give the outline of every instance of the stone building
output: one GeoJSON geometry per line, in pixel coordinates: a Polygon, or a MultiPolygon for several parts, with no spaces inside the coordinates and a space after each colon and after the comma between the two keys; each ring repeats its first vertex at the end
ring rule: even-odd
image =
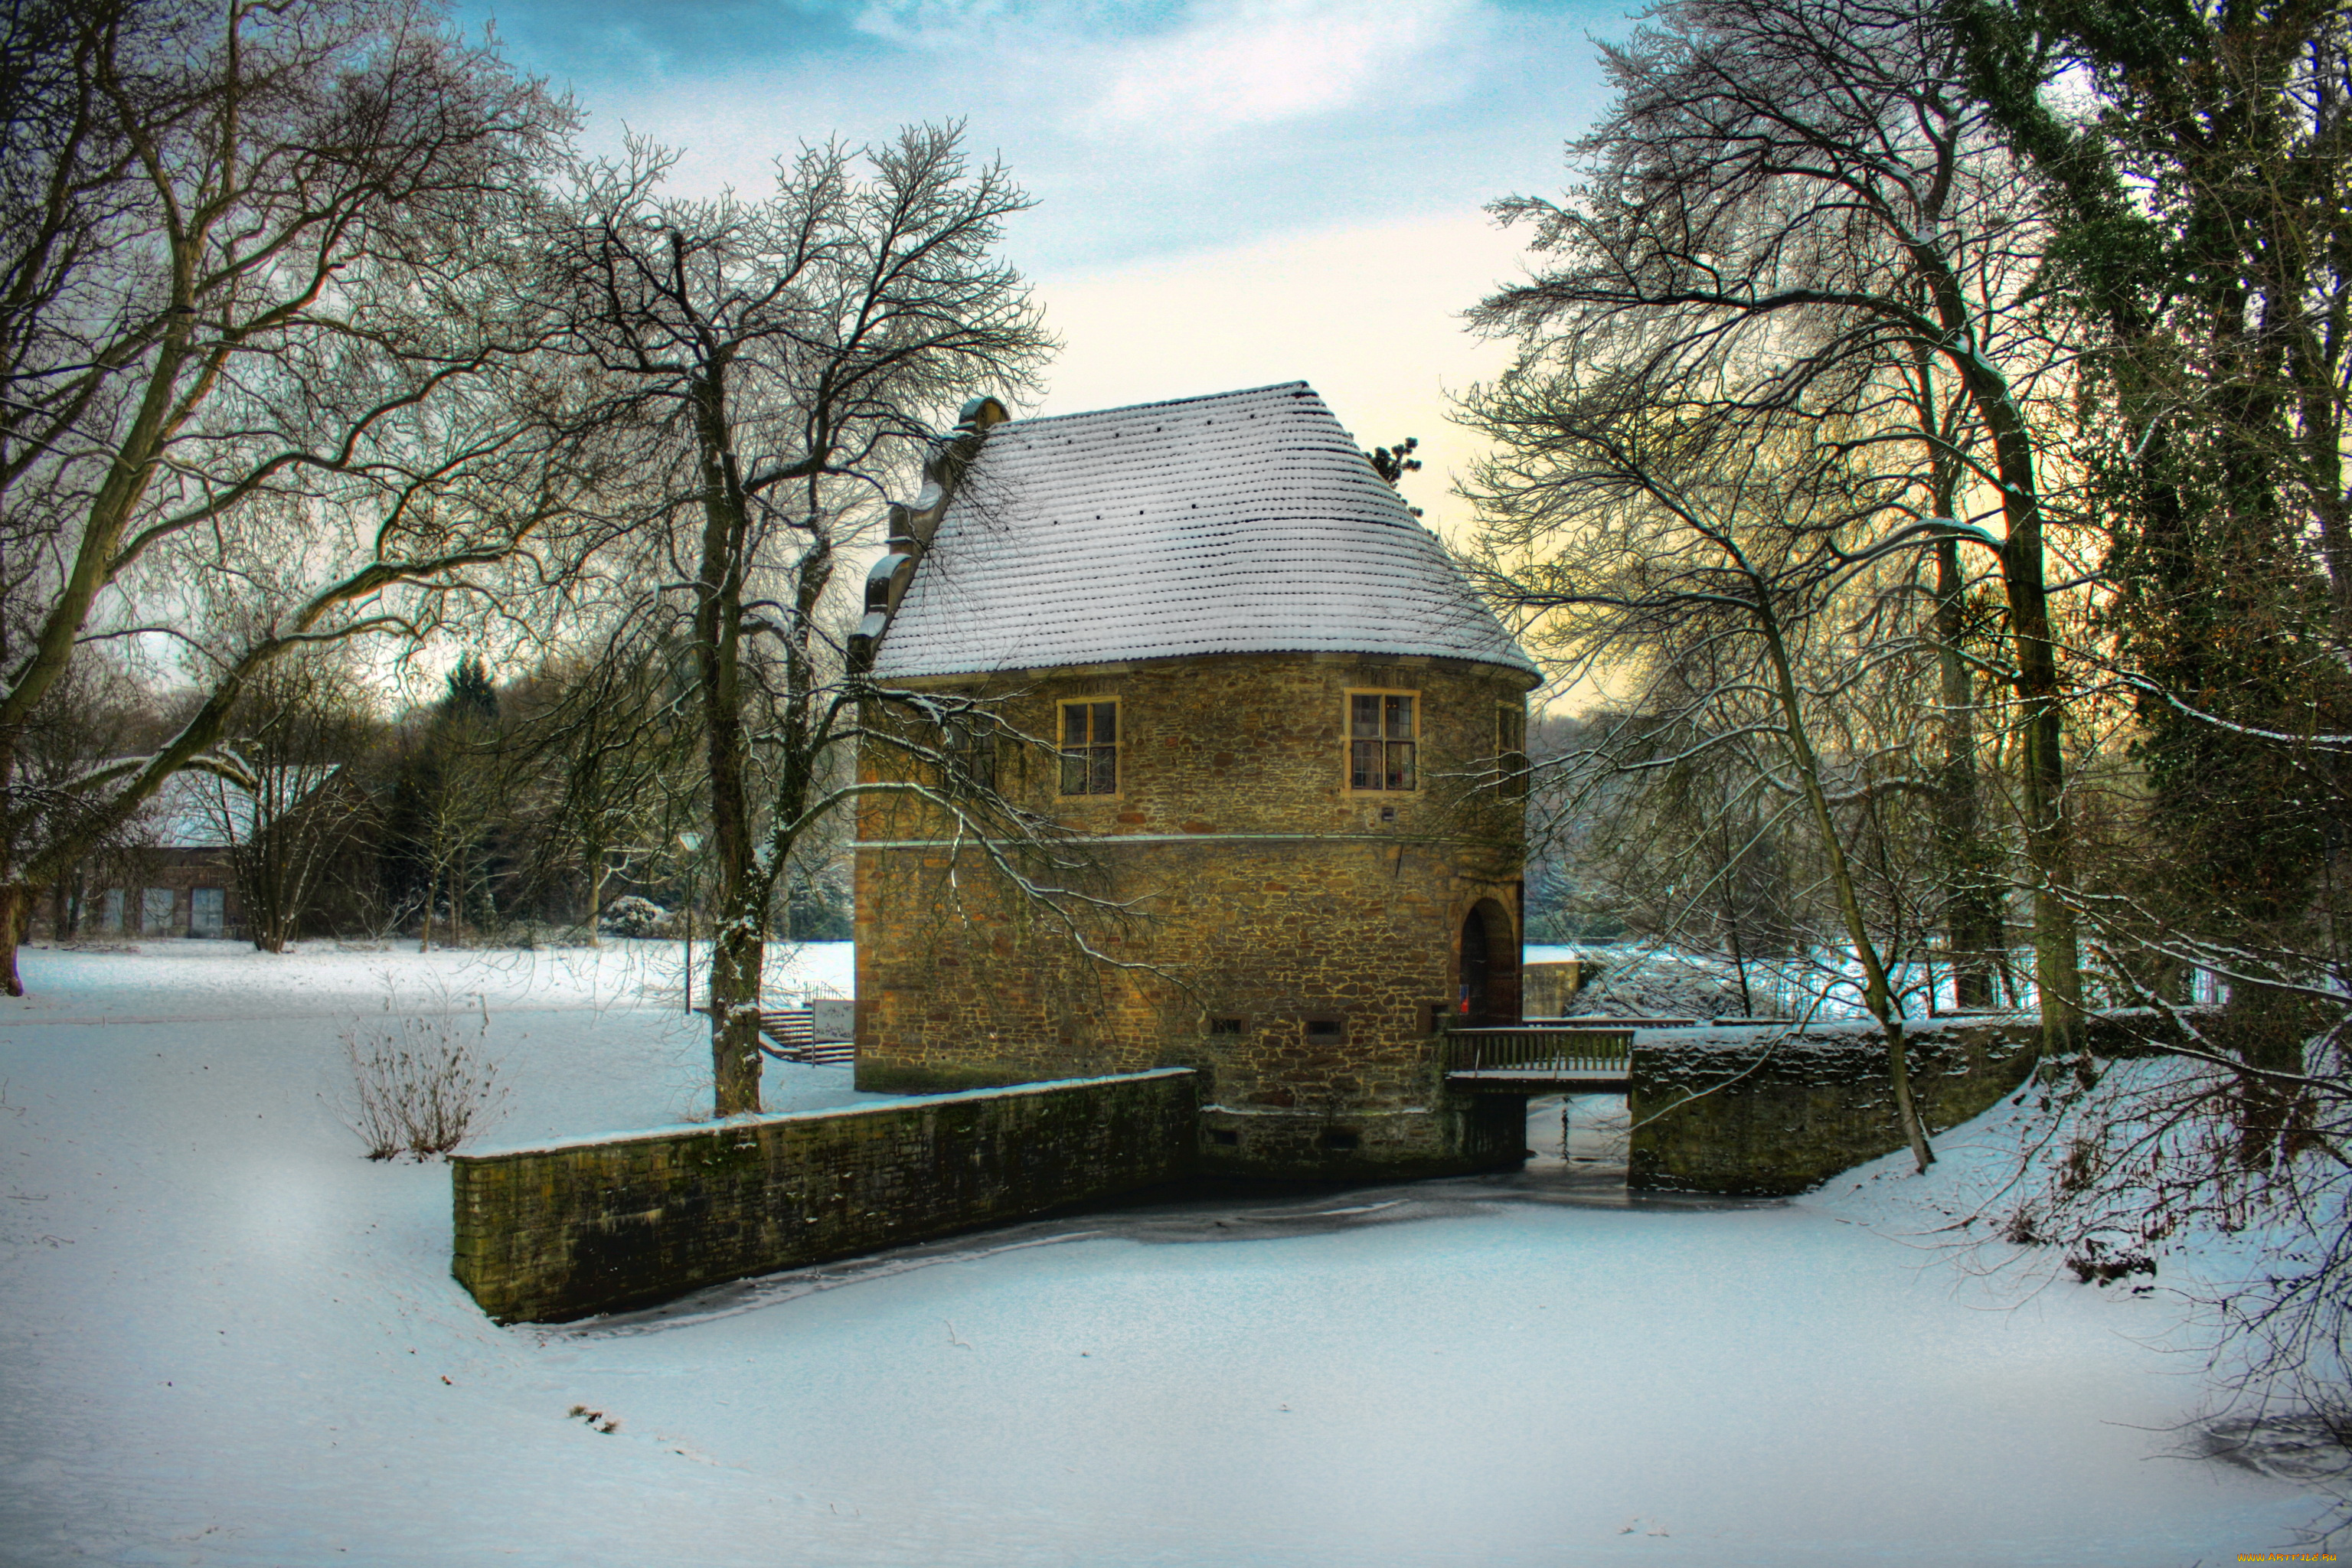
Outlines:
{"type": "MultiPolygon", "coordinates": [[[[1202,1073],[1202,1153],[1212,1168],[1286,1176],[1461,1170],[1516,1163],[1523,1152],[1519,1101],[1450,1094],[1437,1065],[1438,1031],[1447,1017],[1501,1023],[1517,1018],[1524,814],[1514,789],[1534,668],[1311,389],[1293,384],[1174,402],[1016,422],[982,399],[931,464],[923,498],[894,511],[892,550],[869,577],[868,613],[852,651],[887,687],[972,700],[985,719],[945,727],[961,767],[1054,823],[1084,870],[1035,873],[1116,905],[1074,936],[929,808],[869,796],[860,814],[856,860],[858,1087],[902,1091],[960,1089],[1182,1065],[1202,1073]]],[[[888,776],[890,757],[869,748],[867,777],[888,776]]]]}
{"type": "MultiPolygon", "coordinates": [[[[250,932],[234,862],[234,846],[251,839],[256,821],[289,820],[299,813],[323,813],[332,824],[349,823],[358,808],[350,797],[356,787],[338,767],[274,773],[267,782],[267,805],[258,808],[249,791],[207,773],[184,773],[168,778],[133,824],[127,841],[100,853],[59,880],[36,908],[28,934],[37,939],[93,938],[247,938],[250,932]]],[[[349,831],[305,825],[307,837],[326,837],[338,856],[351,851],[349,831]]]]}
{"type": "Polygon", "coordinates": [[[221,787],[209,778],[184,773],[169,778],[135,823],[129,841],[100,852],[56,883],[35,909],[28,934],[37,939],[89,938],[218,937],[240,933],[244,916],[229,857],[230,838],[210,805],[221,787]]]}

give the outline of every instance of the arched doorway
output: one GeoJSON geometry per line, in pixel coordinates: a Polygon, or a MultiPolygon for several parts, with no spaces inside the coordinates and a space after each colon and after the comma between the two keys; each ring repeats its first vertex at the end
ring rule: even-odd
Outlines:
{"type": "Polygon", "coordinates": [[[1480,900],[1466,915],[1461,930],[1459,950],[1459,987],[1455,1012],[1460,1023],[1475,1026],[1517,1023],[1519,1007],[1519,942],[1508,913],[1494,899],[1480,900]]]}

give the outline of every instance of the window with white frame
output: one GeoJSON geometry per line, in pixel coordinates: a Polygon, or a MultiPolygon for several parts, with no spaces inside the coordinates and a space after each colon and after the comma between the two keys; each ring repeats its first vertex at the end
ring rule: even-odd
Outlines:
{"type": "Polygon", "coordinates": [[[1418,692],[1390,690],[1351,690],[1346,693],[1348,718],[1348,779],[1350,791],[1409,792],[1417,789],[1418,692]]]}
{"type": "Polygon", "coordinates": [[[1060,794],[1066,796],[1117,795],[1119,788],[1119,703],[1116,698],[1063,701],[1060,705],[1060,794]]]}

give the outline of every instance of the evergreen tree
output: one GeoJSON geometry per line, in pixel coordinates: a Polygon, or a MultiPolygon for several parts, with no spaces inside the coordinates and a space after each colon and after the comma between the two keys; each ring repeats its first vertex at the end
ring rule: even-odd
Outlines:
{"type": "MultiPolygon", "coordinates": [[[[1423,464],[1410,455],[1418,447],[1417,438],[1408,437],[1394,447],[1376,447],[1364,455],[1377,475],[1393,488],[1401,489],[1401,481],[1404,473],[1422,470],[1423,464]]],[[[1409,512],[1417,519],[1423,515],[1423,508],[1408,506],[1409,512]]]]}
{"type": "Polygon", "coordinates": [[[2136,695],[2160,855],[2135,892],[2144,941],[2267,950],[2272,966],[2295,970],[2316,943],[2333,944],[2328,865],[2352,816],[2338,737],[2352,730],[2352,687],[2344,655],[2352,629],[2352,497],[2343,479],[2352,310],[2352,26],[2342,5],[2179,5],[2150,0],[1948,0],[1947,12],[1968,47],[1973,86],[2033,168],[2052,232],[2047,269],[2064,324],[2083,340],[2090,510],[2107,529],[2114,662],[2136,695]],[[2056,88],[2063,78],[2091,84],[2095,112],[2083,116],[2056,88]]]}

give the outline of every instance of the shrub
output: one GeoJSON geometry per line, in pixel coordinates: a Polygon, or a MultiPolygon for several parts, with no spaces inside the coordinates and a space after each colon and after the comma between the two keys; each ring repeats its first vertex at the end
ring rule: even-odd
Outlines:
{"type": "Polygon", "coordinates": [[[662,934],[669,928],[672,919],[670,911],[643,897],[629,895],[615,900],[605,906],[600,918],[600,929],[604,933],[625,937],[648,937],[662,934]]]}
{"type": "Polygon", "coordinates": [[[486,1013],[469,1036],[455,1016],[411,1016],[372,1028],[349,1030],[342,1036],[353,1085],[341,1119],[364,1141],[370,1160],[388,1160],[404,1152],[418,1162],[449,1152],[502,1115],[509,1094],[484,1049],[488,1023],[486,1013]]]}

